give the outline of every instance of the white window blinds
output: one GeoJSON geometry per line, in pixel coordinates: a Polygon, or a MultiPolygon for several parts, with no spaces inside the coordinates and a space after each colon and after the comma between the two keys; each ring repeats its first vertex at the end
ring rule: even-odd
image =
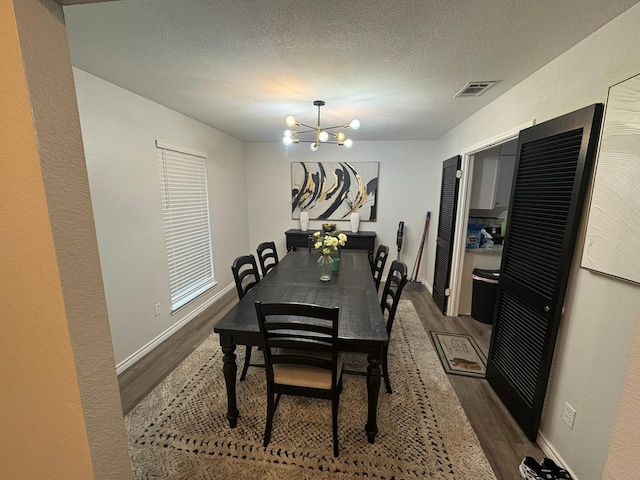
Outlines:
{"type": "Polygon", "coordinates": [[[156,141],[157,153],[160,172],[162,209],[167,250],[172,311],[179,308],[215,284],[212,258],[207,183],[206,178],[206,156],[197,152],[156,141]]]}

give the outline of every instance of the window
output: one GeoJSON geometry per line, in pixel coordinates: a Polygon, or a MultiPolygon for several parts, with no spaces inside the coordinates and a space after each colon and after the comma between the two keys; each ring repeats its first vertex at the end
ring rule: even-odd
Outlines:
{"type": "Polygon", "coordinates": [[[171,302],[171,310],[174,311],[205,291],[215,285],[212,258],[207,184],[206,177],[206,155],[187,149],[156,141],[157,153],[160,173],[162,210],[168,261],[171,302]]]}

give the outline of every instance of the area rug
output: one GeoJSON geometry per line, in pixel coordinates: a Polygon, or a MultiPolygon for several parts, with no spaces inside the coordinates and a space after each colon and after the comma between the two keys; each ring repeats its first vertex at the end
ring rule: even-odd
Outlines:
{"type": "MultiPolygon", "coordinates": [[[[387,480],[402,479],[490,480],[496,478],[430,343],[411,302],[402,300],[399,305],[389,352],[389,368],[394,394],[387,394],[382,385],[378,406],[378,435],[374,444],[368,444],[364,430],[367,413],[367,398],[365,377],[348,375],[344,377],[339,416],[340,457],[332,457],[331,409],[329,401],[283,396],[275,414],[271,442],[266,450],[262,445],[266,412],[265,373],[261,368],[250,368],[245,381],[238,383],[237,394],[240,417],[236,428],[230,429],[226,418],[226,393],[222,370],[222,355],[217,335],[213,334],[178,367],[125,418],[130,444],[130,451],[136,479],[348,479],[359,478],[387,480]]],[[[366,369],[365,355],[350,355],[347,363],[366,369]]],[[[239,348],[237,362],[242,365],[244,348],[239,348]]]]}
{"type": "Polygon", "coordinates": [[[444,369],[446,373],[476,377],[481,378],[485,378],[486,372],[486,359],[483,353],[472,336],[464,334],[459,334],[431,331],[430,333],[435,347],[444,369]]]}

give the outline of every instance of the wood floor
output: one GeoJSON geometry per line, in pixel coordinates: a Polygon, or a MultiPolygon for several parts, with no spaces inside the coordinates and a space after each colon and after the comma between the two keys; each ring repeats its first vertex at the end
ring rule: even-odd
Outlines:
{"type": "MultiPolygon", "coordinates": [[[[449,379],[466,413],[498,480],[513,480],[519,478],[518,465],[526,454],[540,461],[544,455],[538,446],[527,439],[485,380],[449,374],[449,379]]],[[[237,298],[234,290],[186,325],[133,366],[118,376],[123,410],[125,415],[159,383],[211,333],[214,325],[235,303],[237,298]]],[[[426,331],[431,330],[471,334],[486,354],[490,339],[490,326],[476,321],[469,316],[447,317],[441,314],[428,292],[404,290],[402,298],[412,301],[426,331]]]]}
{"type": "MultiPolygon", "coordinates": [[[[540,461],[545,456],[537,444],[530,442],[508,412],[486,380],[457,375],[447,375],[492,467],[498,480],[510,480],[519,479],[518,466],[524,456],[531,456],[540,461]]],[[[405,290],[401,297],[412,301],[426,331],[432,330],[468,334],[472,335],[486,356],[488,352],[492,326],[475,321],[471,316],[449,317],[443,315],[433,301],[431,295],[426,292],[409,291],[405,290]]]]}

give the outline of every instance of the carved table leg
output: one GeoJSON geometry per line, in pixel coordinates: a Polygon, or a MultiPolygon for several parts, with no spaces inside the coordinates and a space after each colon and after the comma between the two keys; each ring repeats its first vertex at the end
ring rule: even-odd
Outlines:
{"type": "Polygon", "coordinates": [[[239,415],[236,402],[236,379],[237,371],[236,356],[234,353],[236,346],[234,345],[227,347],[221,347],[224,354],[223,359],[224,364],[223,369],[227,392],[227,398],[228,408],[226,416],[229,422],[230,428],[235,428],[237,424],[237,419],[239,415]]]}
{"type": "Polygon", "coordinates": [[[367,369],[368,415],[367,423],[365,427],[365,431],[367,435],[368,443],[374,443],[378,432],[377,423],[377,407],[379,391],[381,382],[380,379],[380,368],[382,353],[381,349],[378,350],[380,351],[372,352],[367,357],[369,365],[367,369]]]}

